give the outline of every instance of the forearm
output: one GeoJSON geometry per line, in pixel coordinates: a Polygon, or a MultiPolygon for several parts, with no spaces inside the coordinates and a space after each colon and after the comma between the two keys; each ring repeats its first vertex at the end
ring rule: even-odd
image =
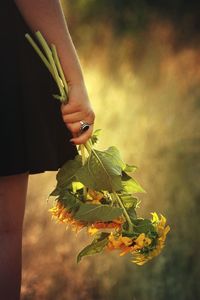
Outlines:
{"type": "Polygon", "coordinates": [[[57,49],[58,53],[65,75],[67,81],[69,85],[79,85],[84,83],[81,69],[79,61],[72,41],[70,36],[63,12],[61,5],[59,0],[14,0],[21,14],[25,20],[30,29],[34,32],[38,30],[42,33],[49,44],[54,43],[57,49]]]}

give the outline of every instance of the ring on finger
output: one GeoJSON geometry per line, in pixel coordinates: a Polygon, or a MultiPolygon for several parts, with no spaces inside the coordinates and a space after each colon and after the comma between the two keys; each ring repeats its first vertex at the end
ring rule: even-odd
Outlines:
{"type": "Polygon", "coordinates": [[[81,124],[80,129],[80,133],[82,133],[88,130],[91,124],[89,124],[89,123],[84,121],[80,121],[80,126],[81,124]]]}

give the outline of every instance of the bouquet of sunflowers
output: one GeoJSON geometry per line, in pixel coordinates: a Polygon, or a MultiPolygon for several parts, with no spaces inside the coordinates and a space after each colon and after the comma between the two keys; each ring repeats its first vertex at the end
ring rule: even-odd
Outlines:
{"type": "MultiPolygon", "coordinates": [[[[67,161],[59,170],[56,177],[57,181],[57,185],[50,195],[55,197],[55,206],[50,211],[54,219],[61,223],[71,226],[73,230],[77,232],[86,227],[88,234],[93,236],[93,241],[80,252],[77,257],[77,263],[85,256],[92,255],[105,251],[120,250],[120,256],[128,253],[132,254],[132,262],[141,265],[159,254],[164,246],[166,236],[170,229],[169,225],[166,226],[166,218],[153,212],[151,219],[138,218],[136,212],[139,202],[138,198],[133,194],[144,192],[143,188],[130,174],[136,170],[136,166],[128,165],[123,161],[117,148],[112,146],[103,151],[98,150],[94,147],[98,140],[100,130],[96,130],[93,135],[87,143],[79,147],[79,153],[74,160],[67,161]]],[[[67,84],[64,75],[57,53],[55,45],[49,46],[40,32],[38,30],[35,34],[40,46],[26,33],[26,37],[40,57],[52,75],[58,87],[60,94],[53,96],[63,102],[67,102],[67,84]]]]}

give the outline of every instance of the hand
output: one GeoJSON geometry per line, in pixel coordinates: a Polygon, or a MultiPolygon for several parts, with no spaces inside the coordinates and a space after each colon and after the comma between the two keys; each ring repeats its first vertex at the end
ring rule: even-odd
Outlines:
{"type": "Polygon", "coordinates": [[[77,85],[69,86],[69,89],[68,94],[69,100],[67,104],[63,104],[61,105],[61,109],[63,120],[67,127],[72,133],[73,137],[70,141],[77,145],[86,143],[86,142],[91,136],[93,131],[93,127],[95,116],[90,103],[85,86],[83,85],[85,84],[79,84],[81,85],[77,85]],[[80,133],[80,128],[81,126],[80,121],[84,121],[91,125],[90,126],[89,129],[81,134],[80,133]]]}

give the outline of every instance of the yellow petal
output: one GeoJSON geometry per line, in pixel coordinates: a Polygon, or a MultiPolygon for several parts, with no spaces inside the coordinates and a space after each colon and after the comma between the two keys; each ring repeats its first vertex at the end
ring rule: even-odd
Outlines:
{"type": "Polygon", "coordinates": [[[88,228],[88,233],[92,235],[96,234],[98,231],[98,229],[91,226],[88,228]]]}
{"type": "Polygon", "coordinates": [[[152,212],[154,213],[151,213],[152,217],[152,222],[154,223],[155,221],[155,223],[159,222],[159,218],[156,212],[152,212]]]}

